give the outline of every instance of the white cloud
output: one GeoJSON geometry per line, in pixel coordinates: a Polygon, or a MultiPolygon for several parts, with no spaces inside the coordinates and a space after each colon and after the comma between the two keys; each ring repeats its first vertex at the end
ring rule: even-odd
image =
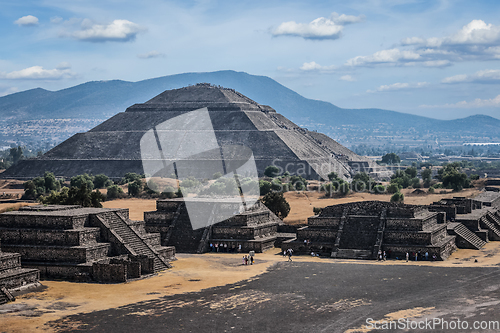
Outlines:
{"type": "Polygon", "coordinates": [[[356,81],[357,80],[350,75],[345,75],[343,76],[342,76],[338,79],[340,80],[352,82],[356,81]]]}
{"type": "Polygon", "coordinates": [[[364,19],[364,16],[340,15],[334,11],[330,18],[321,17],[316,19],[309,23],[297,23],[294,21],[284,22],[271,32],[273,36],[292,36],[301,37],[305,39],[313,39],[322,40],[329,39],[334,40],[341,37],[344,25],[360,22],[364,19]]]}
{"type": "Polygon", "coordinates": [[[306,63],[303,64],[300,68],[301,70],[306,71],[331,71],[335,69],[337,67],[332,65],[330,66],[324,66],[320,65],[313,61],[312,62],[306,63]]]}
{"type": "Polygon", "coordinates": [[[364,15],[357,16],[341,14],[340,16],[337,12],[333,12],[330,17],[330,20],[337,24],[341,25],[345,25],[364,21],[365,17],[364,15]]]}
{"type": "MultiPolygon", "coordinates": [[[[77,75],[75,73],[71,72],[69,68],[44,69],[42,66],[31,66],[33,67],[26,68],[19,71],[15,71],[8,73],[0,72],[0,79],[11,79],[15,80],[20,79],[34,79],[55,80],[75,77],[77,75]]],[[[67,64],[66,62],[61,64],[67,64]]]]}
{"type": "Polygon", "coordinates": [[[135,23],[125,20],[115,20],[109,24],[106,25],[96,24],[87,19],[82,21],[82,30],[71,33],[70,36],[76,39],[84,41],[97,42],[115,41],[122,42],[130,41],[135,39],[138,33],[146,31],[146,29],[135,23]]]}
{"type": "Polygon", "coordinates": [[[500,95],[498,95],[491,99],[483,99],[477,98],[471,102],[463,101],[451,104],[437,105],[420,105],[420,107],[425,108],[471,108],[494,107],[500,107],[500,95]]]}
{"type": "Polygon", "coordinates": [[[371,93],[378,92],[389,91],[405,89],[414,88],[420,88],[428,85],[430,83],[424,82],[419,82],[417,83],[396,83],[388,85],[382,85],[377,88],[374,90],[367,90],[367,92],[371,93]]]}
{"type": "Polygon", "coordinates": [[[38,25],[39,21],[37,17],[31,15],[27,15],[20,18],[13,22],[16,24],[20,26],[33,26],[38,25]]]}
{"type": "Polygon", "coordinates": [[[348,60],[346,64],[351,66],[372,65],[385,64],[390,63],[397,66],[412,66],[419,65],[427,67],[440,67],[451,66],[454,62],[476,60],[493,60],[500,59],[500,25],[496,26],[492,24],[488,24],[481,20],[473,20],[465,25],[455,33],[444,37],[433,37],[429,38],[415,37],[404,38],[401,42],[404,49],[396,48],[377,52],[370,56],[359,56],[348,60]],[[404,51],[411,55],[411,57],[404,56],[404,51]]]}
{"type": "Polygon", "coordinates": [[[392,63],[414,61],[420,59],[420,55],[412,51],[400,50],[396,48],[392,49],[379,51],[370,56],[358,56],[347,61],[345,65],[352,66],[357,66],[377,64],[388,63],[392,63]]]}
{"type": "Polygon", "coordinates": [[[165,54],[158,51],[153,51],[146,53],[142,54],[138,54],[137,57],[143,59],[157,58],[161,57],[165,57],[165,54]]]}
{"type": "Polygon", "coordinates": [[[453,83],[470,82],[487,83],[500,82],[500,70],[482,70],[470,75],[463,74],[445,78],[440,82],[445,83],[453,83]]]}

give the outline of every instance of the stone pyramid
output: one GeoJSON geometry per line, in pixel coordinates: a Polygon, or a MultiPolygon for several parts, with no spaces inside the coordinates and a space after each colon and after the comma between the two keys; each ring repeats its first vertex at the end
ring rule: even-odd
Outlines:
{"type": "Polygon", "coordinates": [[[87,132],[74,135],[37,159],[24,160],[4,172],[1,178],[30,178],[41,175],[46,171],[52,172],[57,176],[69,177],[84,173],[93,174],[105,174],[113,178],[121,177],[128,172],[144,173],[141,155],[140,142],[145,133],[170,119],[203,108],[207,108],[218,145],[240,145],[250,147],[260,176],[266,167],[273,164],[293,174],[299,174],[310,179],[327,178],[328,173],[335,171],[341,178],[348,179],[358,171],[367,172],[378,178],[388,176],[387,171],[377,170],[375,163],[354,153],[325,135],[301,128],[268,106],[259,104],[234,90],[203,83],[174,90],[168,90],[142,104],[135,104],[87,132]]]}

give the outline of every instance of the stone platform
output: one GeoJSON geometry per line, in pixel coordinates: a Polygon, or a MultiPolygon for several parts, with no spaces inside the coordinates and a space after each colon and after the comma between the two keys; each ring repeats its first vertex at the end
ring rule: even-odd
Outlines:
{"type": "Polygon", "coordinates": [[[43,278],[58,278],[85,281],[92,280],[102,282],[124,282],[132,278],[138,278],[146,274],[151,274],[170,267],[169,261],[175,259],[175,248],[160,246],[160,234],[150,234],[145,231],[144,222],[129,220],[128,209],[85,208],[78,206],[30,206],[22,208],[18,211],[0,214],[0,235],[3,251],[19,253],[23,267],[37,268],[43,278]]]}

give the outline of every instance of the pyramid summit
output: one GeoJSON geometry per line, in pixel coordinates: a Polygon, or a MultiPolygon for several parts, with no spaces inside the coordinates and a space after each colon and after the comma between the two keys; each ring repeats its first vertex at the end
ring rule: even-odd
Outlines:
{"type": "MultiPolygon", "coordinates": [[[[1,178],[30,178],[43,175],[45,171],[51,171],[57,176],[70,177],[84,173],[95,174],[104,174],[113,178],[121,178],[126,172],[145,173],[143,166],[144,151],[141,157],[141,140],[154,129],[156,138],[166,131],[171,139],[176,130],[171,128],[162,132],[163,124],[177,122],[182,119],[182,127],[191,129],[188,136],[180,130],[175,138],[175,144],[162,146],[162,163],[174,163],[176,155],[172,151],[178,152],[193,146],[204,146],[206,142],[195,141],[196,131],[207,131],[207,127],[201,127],[194,111],[202,109],[206,111],[209,126],[219,147],[232,147],[243,146],[251,150],[259,175],[263,175],[265,168],[270,165],[275,165],[283,172],[287,171],[291,174],[297,174],[310,179],[327,178],[328,173],[335,171],[341,178],[350,179],[356,172],[364,171],[375,177],[388,177],[387,171],[377,169],[376,164],[364,157],[359,156],[325,135],[302,128],[292,122],[269,106],[262,105],[232,89],[203,83],[183,88],[165,91],[145,103],[133,105],[85,133],[78,133],[52,149],[37,159],[24,160],[2,173],[1,178]]],[[[198,154],[190,159],[197,161],[197,166],[211,163],[212,158],[210,154],[198,154]]],[[[191,176],[198,176],[194,167],[191,176]]]]}

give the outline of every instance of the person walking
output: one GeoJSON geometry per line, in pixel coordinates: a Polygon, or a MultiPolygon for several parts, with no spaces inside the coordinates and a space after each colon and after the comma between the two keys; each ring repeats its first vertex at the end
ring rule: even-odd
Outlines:
{"type": "Polygon", "coordinates": [[[406,262],[410,261],[409,260],[409,254],[410,253],[406,252],[406,262]]]}
{"type": "Polygon", "coordinates": [[[292,258],[292,249],[288,249],[288,261],[291,262],[292,261],[291,256],[292,258]]]}

